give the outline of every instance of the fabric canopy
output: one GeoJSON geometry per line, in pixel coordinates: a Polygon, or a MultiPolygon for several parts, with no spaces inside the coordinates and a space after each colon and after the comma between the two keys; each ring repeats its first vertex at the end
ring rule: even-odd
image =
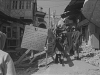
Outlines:
{"type": "Polygon", "coordinates": [[[86,24],[90,22],[86,19],[85,19],[79,23],[78,22],[78,26],[83,26],[88,25],[86,24]]]}
{"type": "Polygon", "coordinates": [[[68,16],[71,18],[76,16],[81,13],[81,11],[76,9],[73,10],[68,12],[67,12],[61,15],[62,18],[64,18],[68,16]]]}
{"type": "Polygon", "coordinates": [[[83,14],[86,18],[97,26],[100,27],[100,0],[88,0],[84,5],[83,9],[82,7],[82,12],[83,14]]]}
{"type": "Polygon", "coordinates": [[[11,17],[5,14],[1,11],[0,12],[0,18],[6,20],[10,21],[17,22],[24,24],[22,21],[16,18],[11,17]]]}
{"type": "Polygon", "coordinates": [[[65,12],[77,9],[78,10],[80,10],[83,6],[85,0],[71,0],[71,1],[67,7],[65,8],[64,12],[65,12]]]}
{"type": "Polygon", "coordinates": [[[67,17],[68,15],[68,19],[73,20],[74,20],[78,17],[77,16],[82,12],[80,11],[83,6],[85,0],[71,0],[71,1],[67,7],[65,8],[64,12],[67,12],[63,14],[62,13],[61,17],[67,17]]]}

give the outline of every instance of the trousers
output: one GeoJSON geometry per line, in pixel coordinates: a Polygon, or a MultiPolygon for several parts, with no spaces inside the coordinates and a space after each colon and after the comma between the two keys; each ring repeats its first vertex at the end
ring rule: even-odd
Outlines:
{"type": "Polygon", "coordinates": [[[79,57],[79,45],[78,42],[75,46],[73,43],[73,49],[75,57],[79,57]]]}

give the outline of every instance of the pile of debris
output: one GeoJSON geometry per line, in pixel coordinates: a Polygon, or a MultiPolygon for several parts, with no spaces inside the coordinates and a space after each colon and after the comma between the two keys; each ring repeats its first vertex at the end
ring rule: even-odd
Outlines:
{"type": "Polygon", "coordinates": [[[80,53],[81,60],[82,60],[93,65],[100,67],[100,50],[96,50],[94,49],[90,46],[82,46],[81,49],[82,47],[82,51],[80,53]]]}

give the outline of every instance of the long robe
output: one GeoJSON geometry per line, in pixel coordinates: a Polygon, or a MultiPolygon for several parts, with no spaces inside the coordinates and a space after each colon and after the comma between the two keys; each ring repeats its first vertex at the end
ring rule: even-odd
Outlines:
{"type": "Polygon", "coordinates": [[[70,51],[72,48],[72,32],[67,32],[66,34],[66,38],[68,45],[67,43],[66,51],[70,52],[70,51]]]}
{"type": "Polygon", "coordinates": [[[72,35],[73,47],[74,53],[76,57],[79,57],[79,46],[81,45],[80,40],[81,42],[80,38],[81,36],[81,32],[77,31],[74,31],[72,35]]]}

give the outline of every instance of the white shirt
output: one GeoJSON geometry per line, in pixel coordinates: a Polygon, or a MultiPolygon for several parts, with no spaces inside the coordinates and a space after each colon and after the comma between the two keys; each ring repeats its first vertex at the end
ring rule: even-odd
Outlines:
{"type": "Polygon", "coordinates": [[[58,25],[56,26],[61,26],[61,28],[64,24],[64,19],[61,18],[58,22],[58,25]]]}
{"type": "Polygon", "coordinates": [[[0,75],[16,75],[14,64],[9,54],[1,50],[0,51],[0,75]]]}

